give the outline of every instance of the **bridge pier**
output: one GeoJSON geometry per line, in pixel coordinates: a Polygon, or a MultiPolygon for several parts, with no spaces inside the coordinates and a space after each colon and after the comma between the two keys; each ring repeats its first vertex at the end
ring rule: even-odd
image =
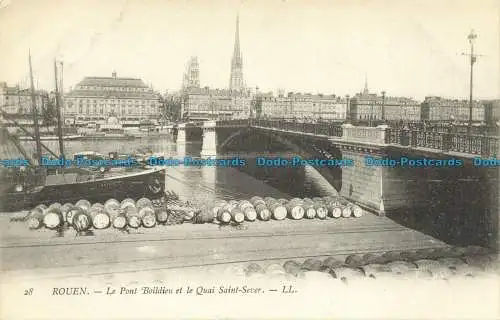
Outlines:
{"type": "Polygon", "coordinates": [[[202,131],[203,129],[202,148],[200,155],[203,157],[215,157],[217,154],[217,140],[216,125],[216,121],[207,121],[203,123],[202,131]]]}
{"type": "Polygon", "coordinates": [[[177,131],[176,146],[177,154],[180,158],[186,155],[186,124],[179,124],[177,127],[177,131]]]}

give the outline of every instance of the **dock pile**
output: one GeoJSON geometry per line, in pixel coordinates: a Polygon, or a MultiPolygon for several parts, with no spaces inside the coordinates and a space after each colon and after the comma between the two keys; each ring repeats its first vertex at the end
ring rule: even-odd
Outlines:
{"type": "Polygon", "coordinates": [[[234,223],[241,223],[245,221],[251,222],[257,220],[265,221],[290,219],[294,220],[307,219],[319,219],[324,220],[328,218],[360,218],[364,213],[363,209],[357,205],[352,203],[341,197],[308,198],[294,198],[290,200],[284,199],[277,199],[270,197],[263,197],[255,196],[248,200],[243,200],[239,201],[233,200],[228,201],[222,200],[216,201],[211,207],[211,214],[206,212],[207,219],[211,218],[223,224],[234,223]]]}
{"type": "Polygon", "coordinates": [[[124,230],[129,228],[136,229],[140,227],[152,228],[159,224],[169,225],[174,224],[178,224],[192,220],[198,209],[195,208],[177,199],[169,199],[151,200],[147,198],[141,198],[136,201],[132,199],[128,198],[120,202],[115,199],[110,199],[103,203],[91,203],[86,200],[80,200],[74,204],[70,203],[61,204],[55,203],[48,205],[40,205],[30,210],[26,218],[29,229],[38,229],[43,227],[53,230],[59,230],[70,227],[79,232],[86,232],[92,229],[100,230],[112,227],[116,229],[124,230]]]}
{"type": "Polygon", "coordinates": [[[269,276],[284,276],[288,278],[306,278],[310,275],[318,274],[328,278],[338,279],[346,283],[353,280],[372,279],[434,279],[447,280],[459,277],[475,277],[499,271],[498,255],[486,248],[477,246],[470,246],[466,247],[455,247],[435,249],[430,248],[413,251],[391,251],[380,253],[352,254],[343,259],[337,257],[319,258],[308,258],[302,261],[293,259],[280,264],[274,263],[267,265],[254,262],[250,264],[230,267],[231,273],[248,276],[262,275],[269,276]]]}

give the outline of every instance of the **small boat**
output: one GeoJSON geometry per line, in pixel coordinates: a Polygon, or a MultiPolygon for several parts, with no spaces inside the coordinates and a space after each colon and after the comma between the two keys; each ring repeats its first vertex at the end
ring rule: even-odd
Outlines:
{"type": "Polygon", "coordinates": [[[86,134],[81,137],[80,140],[98,140],[96,139],[103,140],[131,140],[135,139],[135,136],[130,134],[126,133],[122,125],[116,117],[110,117],[106,124],[98,125],[96,131],[93,133],[86,134]]]}
{"type": "MultiPolygon", "coordinates": [[[[0,146],[5,150],[10,151],[16,149],[24,157],[13,166],[0,166],[0,211],[12,211],[30,209],[39,204],[47,205],[55,202],[64,203],[74,203],[82,198],[92,202],[103,202],[111,198],[122,200],[126,198],[138,199],[144,197],[152,199],[164,196],[166,171],[156,167],[147,167],[131,158],[127,160],[117,158],[117,154],[110,155],[108,159],[95,152],[85,152],[76,154],[74,159],[67,162],[64,151],[64,138],[62,133],[59,97],[57,87],[57,68],[55,64],[56,94],[56,105],[58,116],[58,124],[59,156],[41,142],[37,118],[38,118],[36,105],[33,105],[34,129],[33,135],[19,124],[13,121],[26,135],[30,135],[36,143],[36,152],[34,158],[22,147],[19,140],[8,131],[6,126],[0,127],[0,146]],[[42,154],[42,147],[53,156],[49,161],[42,154]],[[80,158],[80,165],[76,164],[80,158]]],[[[31,68],[31,55],[29,60],[30,72],[32,101],[36,101],[31,68]]],[[[6,119],[4,111],[0,110],[0,114],[6,119]]],[[[105,134],[114,134],[108,130],[105,134]]]]}
{"type": "MultiPolygon", "coordinates": [[[[54,135],[48,135],[46,136],[40,136],[40,141],[56,141],[60,138],[58,136],[54,135]]],[[[66,135],[62,137],[65,141],[68,140],[76,140],[84,136],[80,135],[66,135]]],[[[32,141],[34,140],[33,137],[27,136],[20,136],[17,138],[21,141],[32,141]]]]}

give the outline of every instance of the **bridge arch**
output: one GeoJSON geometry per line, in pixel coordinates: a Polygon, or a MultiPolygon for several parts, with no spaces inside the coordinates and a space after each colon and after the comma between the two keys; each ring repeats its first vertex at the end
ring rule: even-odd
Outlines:
{"type": "MultiPolygon", "coordinates": [[[[245,127],[231,132],[225,137],[220,136],[217,148],[217,153],[222,155],[231,153],[231,151],[240,152],[257,153],[261,152],[263,153],[269,150],[276,150],[276,146],[280,146],[279,150],[284,153],[298,156],[304,159],[326,159],[330,158],[338,159],[342,159],[342,153],[339,148],[327,141],[320,142],[313,140],[308,140],[303,137],[294,136],[284,133],[272,132],[256,128],[245,127]],[[261,148],[266,145],[268,148],[261,148]]],[[[315,167],[310,167],[320,175],[339,193],[342,186],[342,169],[339,167],[325,167],[321,168],[315,167]]]]}

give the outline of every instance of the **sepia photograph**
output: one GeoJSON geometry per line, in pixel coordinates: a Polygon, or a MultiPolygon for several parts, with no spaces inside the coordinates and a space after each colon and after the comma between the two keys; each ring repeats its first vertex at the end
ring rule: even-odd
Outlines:
{"type": "Polygon", "coordinates": [[[500,179],[500,2],[496,0],[141,0],[0,0],[0,320],[97,319],[500,319],[500,179]]]}

